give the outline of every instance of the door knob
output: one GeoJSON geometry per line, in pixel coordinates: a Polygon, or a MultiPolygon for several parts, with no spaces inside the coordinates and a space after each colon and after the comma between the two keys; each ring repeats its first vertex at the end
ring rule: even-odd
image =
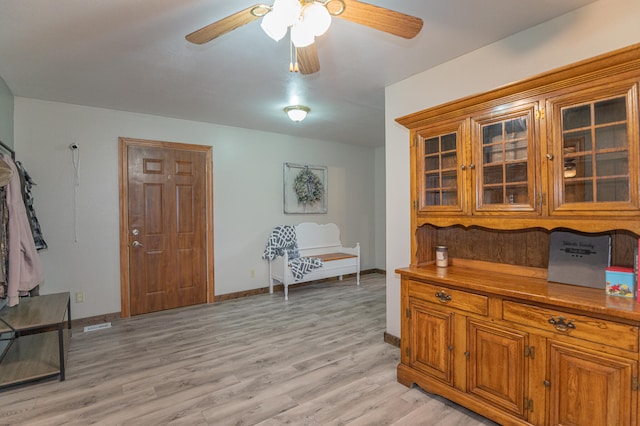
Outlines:
{"type": "Polygon", "coordinates": [[[143,247],[143,244],[138,241],[133,241],[132,246],[135,248],[139,247],[143,247]]]}

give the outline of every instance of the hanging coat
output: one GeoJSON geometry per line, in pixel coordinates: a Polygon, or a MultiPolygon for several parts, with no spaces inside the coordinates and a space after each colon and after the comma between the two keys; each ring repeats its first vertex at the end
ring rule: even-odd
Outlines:
{"type": "Polygon", "coordinates": [[[19,303],[19,295],[27,292],[39,285],[44,281],[41,263],[35,245],[34,240],[22,195],[20,177],[12,158],[4,154],[3,159],[12,168],[13,176],[6,188],[7,209],[9,218],[8,229],[8,280],[8,305],[13,306],[19,303]]]}
{"type": "Polygon", "coordinates": [[[20,174],[21,192],[25,206],[27,215],[29,219],[35,245],[37,250],[47,249],[48,247],[44,239],[40,224],[37,218],[33,204],[33,197],[31,193],[31,189],[35,184],[35,183],[20,161],[15,161],[16,168],[20,174]]]}

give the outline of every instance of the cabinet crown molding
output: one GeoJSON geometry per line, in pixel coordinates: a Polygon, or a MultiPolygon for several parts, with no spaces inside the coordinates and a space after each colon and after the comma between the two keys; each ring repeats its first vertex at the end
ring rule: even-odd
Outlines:
{"type": "Polygon", "coordinates": [[[523,80],[505,85],[494,90],[479,94],[475,94],[397,118],[396,122],[409,129],[416,129],[450,118],[464,115],[524,99],[540,96],[562,88],[592,81],[610,75],[618,75],[623,73],[640,71],[640,43],[633,45],[542,73],[523,80]]]}

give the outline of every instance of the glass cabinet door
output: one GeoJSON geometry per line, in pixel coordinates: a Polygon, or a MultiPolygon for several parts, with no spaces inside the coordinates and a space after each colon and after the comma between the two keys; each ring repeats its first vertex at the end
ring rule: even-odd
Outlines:
{"type": "Polygon", "coordinates": [[[474,208],[476,212],[509,211],[535,212],[535,153],[534,149],[535,125],[534,121],[535,105],[531,104],[526,106],[473,118],[476,146],[473,161],[476,196],[474,208]]]}
{"type": "Polygon", "coordinates": [[[453,124],[432,128],[427,132],[418,132],[417,137],[417,175],[416,183],[417,197],[419,201],[418,210],[434,212],[441,211],[450,213],[455,211],[462,212],[463,208],[462,190],[463,186],[462,165],[463,142],[462,137],[462,123],[453,124]]]}
{"type": "Polygon", "coordinates": [[[636,122],[633,118],[635,109],[635,87],[630,91],[627,86],[624,91],[613,92],[609,89],[602,89],[601,93],[589,93],[590,99],[578,94],[573,100],[569,97],[552,104],[553,120],[556,127],[554,138],[554,181],[558,190],[554,197],[554,207],[555,211],[570,210],[609,210],[614,211],[637,210],[637,197],[631,189],[637,186],[631,163],[635,157],[637,138],[636,122]],[[636,142],[631,141],[634,133],[636,142]]]}

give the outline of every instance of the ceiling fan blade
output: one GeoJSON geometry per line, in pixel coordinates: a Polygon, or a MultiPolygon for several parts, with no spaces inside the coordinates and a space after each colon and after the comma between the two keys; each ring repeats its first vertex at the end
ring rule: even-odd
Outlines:
{"type": "Polygon", "coordinates": [[[415,37],[421,31],[424,21],[420,18],[377,6],[369,4],[356,0],[343,0],[345,7],[343,12],[335,17],[340,18],[408,39],[415,37]]]}
{"type": "Polygon", "coordinates": [[[315,43],[314,43],[306,47],[300,48],[296,48],[296,54],[300,73],[306,75],[315,73],[319,71],[320,67],[317,49],[315,43]]]}
{"type": "Polygon", "coordinates": [[[259,18],[259,17],[250,12],[255,8],[260,6],[258,5],[254,5],[215,22],[195,31],[187,35],[186,38],[189,42],[196,44],[204,44],[233,30],[249,23],[259,18]]]}

